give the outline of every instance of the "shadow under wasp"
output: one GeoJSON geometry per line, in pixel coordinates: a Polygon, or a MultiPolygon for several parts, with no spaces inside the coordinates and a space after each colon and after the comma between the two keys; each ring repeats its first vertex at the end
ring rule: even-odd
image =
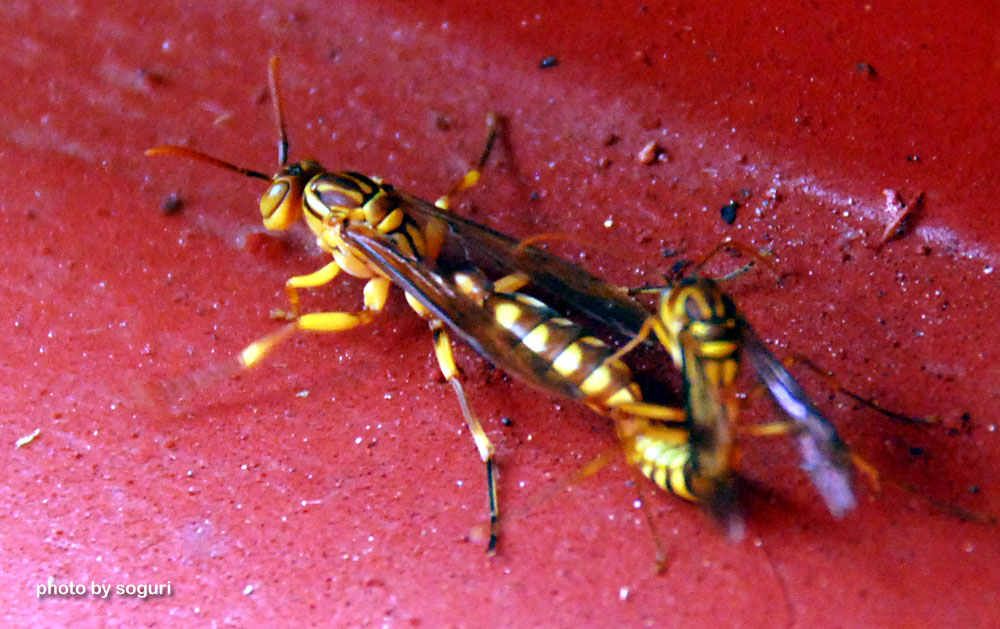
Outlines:
{"type": "MultiPolygon", "coordinates": [[[[634,338],[648,333],[650,314],[623,290],[554,255],[447,211],[449,197],[476,184],[496,136],[497,119],[491,118],[489,140],[476,166],[433,205],[380,181],[351,171],[328,171],[311,159],[288,164],[288,145],[278,88],[278,59],[270,59],[269,81],[279,135],[279,171],[272,177],[181,146],[157,146],[145,154],[181,156],[270,182],[259,203],[264,224],[267,229],[284,230],[303,218],[332,261],[313,273],[289,278],[285,287],[290,306],[285,327],[247,346],[238,356],[242,368],[254,367],[294,332],[343,332],[368,323],[384,308],[391,283],[401,286],[411,307],[429,322],[440,370],[456,392],[464,417],[486,467],[491,527],[488,551],[496,547],[497,506],[493,447],[463,392],[445,326],[496,365],[549,392],[583,402],[613,418],[626,456],[659,486],[688,499],[708,502],[718,513],[729,512],[729,422],[708,365],[691,347],[681,351],[689,407],[681,409],[646,403],[615,351],[545,305],[514,291],[528,284],[558,298],[561,307],[634,338]],[[300,312],[299,290],[328,284],[342,272],[367,280],[362,311],[300,312]],[[560,330],[565,343],[555,355],[556,344],[534,337],[533,346],[510,334],[508,324],[525,314],[545,320],[534,329],[560,330]],[[520,306],[518,313],[503,320],[498,311],[483,307],[489,298],[520,306]],[[558,355],[572,346],[576,363],[560,364],[558,355]],[[482,274],[487,270],[505,276],[493,285],[482,274]],[[588,385],[583,367],[602,375],[588,385]]],[[[812,407],[804,393],[776,360],[760,359],[763,366],[757,369],[781,407],[790,413],[798,428],[816,443],[836,442],[835,433],[818,412],[797,415],[789,409],[812,407]]],[[[754,336],[744,336],[743,345],[757,348],[754,336]]]]}

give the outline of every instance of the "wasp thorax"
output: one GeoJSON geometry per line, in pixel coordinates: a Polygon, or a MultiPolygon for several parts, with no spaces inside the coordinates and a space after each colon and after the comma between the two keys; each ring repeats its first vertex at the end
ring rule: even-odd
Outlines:
{"type": "Polygon", "coordinates": [[[355,178],[337,173],[329,173],[314,180],[310,187],[310,192],[321,205],[329,210],[331,214],[347,214],[354,210],[362,207],[375,190],[364,187],[355,178]]]}

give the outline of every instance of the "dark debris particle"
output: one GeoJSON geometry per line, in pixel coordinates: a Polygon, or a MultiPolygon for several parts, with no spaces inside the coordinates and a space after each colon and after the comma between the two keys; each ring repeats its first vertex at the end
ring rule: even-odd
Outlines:
{"type": "Polygon", "coordinates": [[[922,456],[924,453],[924,449],[919,447],[910,447],[909,449],[909,453],[913,456],[922,456]]]}
{"type": "Polygon", "coordinates": [[[161,212],[168,216],[176,215],[183,207],[184,203],[180,196],[176,193],[170,193],[160,205],[161,212]]]}
{"type": "Polygon", "coordinates": [[[508,427],[513,426],[513,421],[508,417],[505,416],[501,418],[501,424],[504,426],[508,427]]]}
{"type": "Polygon", "coordinates": [[[692,264],[691,260],[684,259],[680,259],[674,263],[668,271],[668,277],[681,277],[684,271],[688,266],[692,264]]]}
{"type": "Polygon", "coordinates": [[[539,69],[546,69],[550,68],[555,67],[559,64],[559,59],[555,56],[547,56],[542,59],[539,64],[539,69]]]}
{"type": "Polygon", "coordinates": [[[874,67],[870,63],[864,62],[859,62],[855,64],[856,70],[861,73],[873,78],[878,76],[878,73],[874,67]]]}
{"type": "Polygon", "coordinates": [[[724,222],[729,225],[735,223],[737,216],[737,211],[740,207],[740,203],[734,200],[730,200],[728,204],[724,205],[720,210],[720,214],[724,222]]]}
{"type": "Polygon", "coordinates": [[[451,118],[447,115],[443,113],[439,113],[435,115],[434,122],[435,126],[438,130],[443,132],[450,131],[453,127],[453,122],[451,118]]]}
{"type": "Polygon", "coordinates": [[[139,86],[145,89],[161,87],[167,84],[168,80],[165,74],[157,71],[141,68],[137,71],[136,80],[139,86]]]}

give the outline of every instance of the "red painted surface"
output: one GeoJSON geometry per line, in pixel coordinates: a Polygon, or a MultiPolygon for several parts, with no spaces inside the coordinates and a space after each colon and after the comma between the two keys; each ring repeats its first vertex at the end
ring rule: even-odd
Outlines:
{"type": "MultiPolygon", "coordinates": [[[[998,605],[997,528],[961,521],[890,485],[877,497],[862,487],[860,509],[840,523],[830,520],[797,469],[788,443],[747,440],[743,469],[760,491],[749,497],[749,539],[732,545],[695,508],[659,493],[646,500],[672,562],[667,575],[653,576],[653,544],[621,463],[510,521],[499,558],[488,560],[469,533],[483,522],[483,474],[448,387],[438,377],[425,327],[396,295],[383,319],[357,334],[296,339],[257,371],[213,382],[204,373],[274,326],[267,312],[283,305],[282,280],[323,264],[304,232],[262,237],[255,207],[260,183],[175,160],[142,158],[145,147],[182,142],[257,169],[271,170],[276,155],[264,74],[268,55],[280,53],[293,155],[381,176],[428,199],[444,191],[480,148],[484,113],[498,110],[510,120],[497,165],[460,210],[513,234],[565,231],[608,246],[585,263],[622,284],[655,279],[666,247],[696,258],[726,236],[773,249],[791,278],[780,287],[764,273],[731,288],[759,332],[783,355],[797,351],[836,371],[846,385],[912,415],[940,415],[940,428],[903,427],[827,394],[820,381],[803,378],[856,451],[930,498],[998,514],[997,348],[998,256],[998,51],[989,10],[886,2],[827,9],[788,2],[711,7],[695,2],[562,8],[518,0],[471,10],[466,3],[311,3],[290,9],[221,2],[146,5],[7,3],[0,11],[7,79],[0,103],[0,228],[3,234],[0,426],[5,434],[1,578],[5,622],[22,626],[273,624],[483,626],[725,623],[734,626],[986,626],[998,605]],[[174,593],[143,602],[123,596],[35,599],[50,576],[58,583],[167,583],[174,593]],[[875,245],[892,219],[884,189],[927,199],[911,231],[878,250],[875,245]],[[177,411],[140,400],[144,383],[171,382],[197,372],[201,388],[177,411]],[[665,150],[665,162],[643,165],[635,156],[652,140],[665,150]],[[717,212],[732,198],[743,204],[732,227],[717,212]],[[172,192],[184,200],[180,213],[168,216],[158,208],[172,192]],[[39,428],[37,439],[17,450],[13,442],[39,428]]],[[[464,352],[470,394],[500,452],[502,504],[511,514],[614,442],[603,419],[529,391],[464,352]]],[[[360,282],[345,280],[308,296],[311,307],[348,308],[360,303],[360,282]]],[[[757,404],[747,419],[767,420],[767,405],[757,404]]]]}

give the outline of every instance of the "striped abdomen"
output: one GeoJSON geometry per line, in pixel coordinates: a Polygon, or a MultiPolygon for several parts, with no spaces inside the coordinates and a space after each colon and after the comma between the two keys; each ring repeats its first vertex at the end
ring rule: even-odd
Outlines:
{"type": "Polygon", "coordinates": [[[635,465],[660,488],[689,500],[698,500],[689,487],[691,472],[691,457],[685,420],[667,422],[643,416],[644,412],[675,411],[642,402],[642,394],[629,369],[620,359],[613,359],[615,350],[537,299],[518,293],[498,293],[478,271],[463,271],[452,276],[455,287],[489,312],[498,326],[508,331],[516,341],[513,352],[528,352],[542,359],[537,364],[545,366],[534,373],[534,384],[558,394],[569,393],[597,411],[612,417],[629,463],[635,465]]]}

